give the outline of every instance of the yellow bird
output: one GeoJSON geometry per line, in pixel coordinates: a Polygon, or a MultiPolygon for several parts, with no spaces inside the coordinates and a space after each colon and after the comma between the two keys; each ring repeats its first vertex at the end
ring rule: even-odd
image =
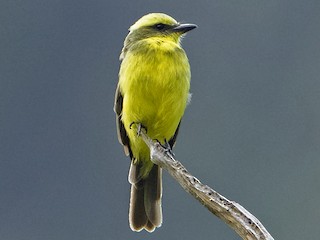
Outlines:
{"type": "Polygon", "coordinates": [[[131,184],[131,193],[129,215],[130,228],[134,231],[140,231],[144,229],[151,232],[162,224],[162,210],[161,206],[162,186],[162,170],[151,162],[149,149],[138,134],[136,129],[144,128],[150,138],[157,140],[163,145],[171,149],[175,143],[182,117],[190,98],[190,68],[187,56],[180,43],[182,35],[198,26],[191,24],[182,24],[164,13],[152,13],[144,16],[131,26],[124,42],[124,46],[120,55],[121,65],[119,73],[119,80],[116,92],[114,109],[116,113],[117,130],[120,143],[124,146],[125,153],[131,157],[131,164],[128,179],[131,184]]]}

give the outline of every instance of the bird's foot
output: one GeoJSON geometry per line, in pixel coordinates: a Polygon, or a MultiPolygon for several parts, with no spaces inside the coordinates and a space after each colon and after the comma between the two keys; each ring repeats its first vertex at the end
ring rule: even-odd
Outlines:
{"type": "Polygon", "coordinates": [[[176,155],[174,154],[170,145],[165,138],[164,143],[163,145],[158,139],[155,140],[164,148],[166,153],[167,153],[173,157],[176,155]]]}
{"type": "Polygon", "coordinates": [[[131,130],[133,125],[137,125],[137,135],[140,136],[141,134],[142,129],[146,130],[145,131],[145,133],[147,133],[147,129],[143,124],[136,122],[132,122],[129,127],[130,127],[131,130]]]}

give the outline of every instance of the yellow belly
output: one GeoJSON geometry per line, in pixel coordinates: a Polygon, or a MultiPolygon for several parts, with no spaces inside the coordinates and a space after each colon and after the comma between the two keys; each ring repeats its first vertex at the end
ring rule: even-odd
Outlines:
{"type": "Polygon", "coordinates": [[[146,127],[148,136],[163,143],[165,140],[169,141],[173,136],[184,113],[188,99],[190,84],[190,70],[188,60],[183,50],[174,45],[171,49],[167,47],[165,50],[158,48],[151,51],[128,53],[122,63],[120,71],[120,88],[123,95],[123,100],[122,119],[130,141],[130,145],[133,155],[138,162],[142,162],[144,166],[143,175],[147,175],[152,166],[149,150],[143,141],[137,135],[136,128],[129,129],[132,122],[139,123],[146,127]]]}

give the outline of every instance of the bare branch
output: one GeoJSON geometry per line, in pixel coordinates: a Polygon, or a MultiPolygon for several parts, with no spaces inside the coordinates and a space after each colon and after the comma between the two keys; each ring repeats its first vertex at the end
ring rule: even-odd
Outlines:
{"type": "Polygon", "coordinates": [[[182,187],[193,196],[211,212],[227,224],[238,233],[239,236],[246,240],[272,240],[274,239],[268,232],[259,220],[238,203],[229,200],[212,189],[208,186],[203,184],[195,177],[189,173],[183,165],[172,156],[172,154],[159,143],[150,139],[144,131],[141,131],[141,136],[150,149],[151,155],[151,159],[154,163],[167,170],[182,187]]]}

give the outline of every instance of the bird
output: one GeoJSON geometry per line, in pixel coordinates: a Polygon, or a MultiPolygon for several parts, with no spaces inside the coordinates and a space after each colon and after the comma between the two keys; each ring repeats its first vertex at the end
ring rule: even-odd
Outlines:
{"type": "Polygon", "coordinates": [[[125,154],[130,157],[131,161],[128,177],[131,188],[129,210],[129,224],[131,229],[138,232],[144,229],[150,233],[162,225],[162,208],[161,204],[162,192],[162,169],[150,160],[150,151],[139,135],[139,131],[144,130],[150,138],[157,141],[171,151],[176,141],[182,117],[191,98],[190,89],[190,83],[191,75],[189,61],[186,54],[181,45],[181,40],[184,34],[198,26],[194,24],[180,23],[165,13],[149,13],[138,20],[129,28],[129,32],[125,39],[120,56],[120,62],[119,79],[115,94],[114,110],[116,114],[116,123],[119,142],[123,145],[125,154]]]}

